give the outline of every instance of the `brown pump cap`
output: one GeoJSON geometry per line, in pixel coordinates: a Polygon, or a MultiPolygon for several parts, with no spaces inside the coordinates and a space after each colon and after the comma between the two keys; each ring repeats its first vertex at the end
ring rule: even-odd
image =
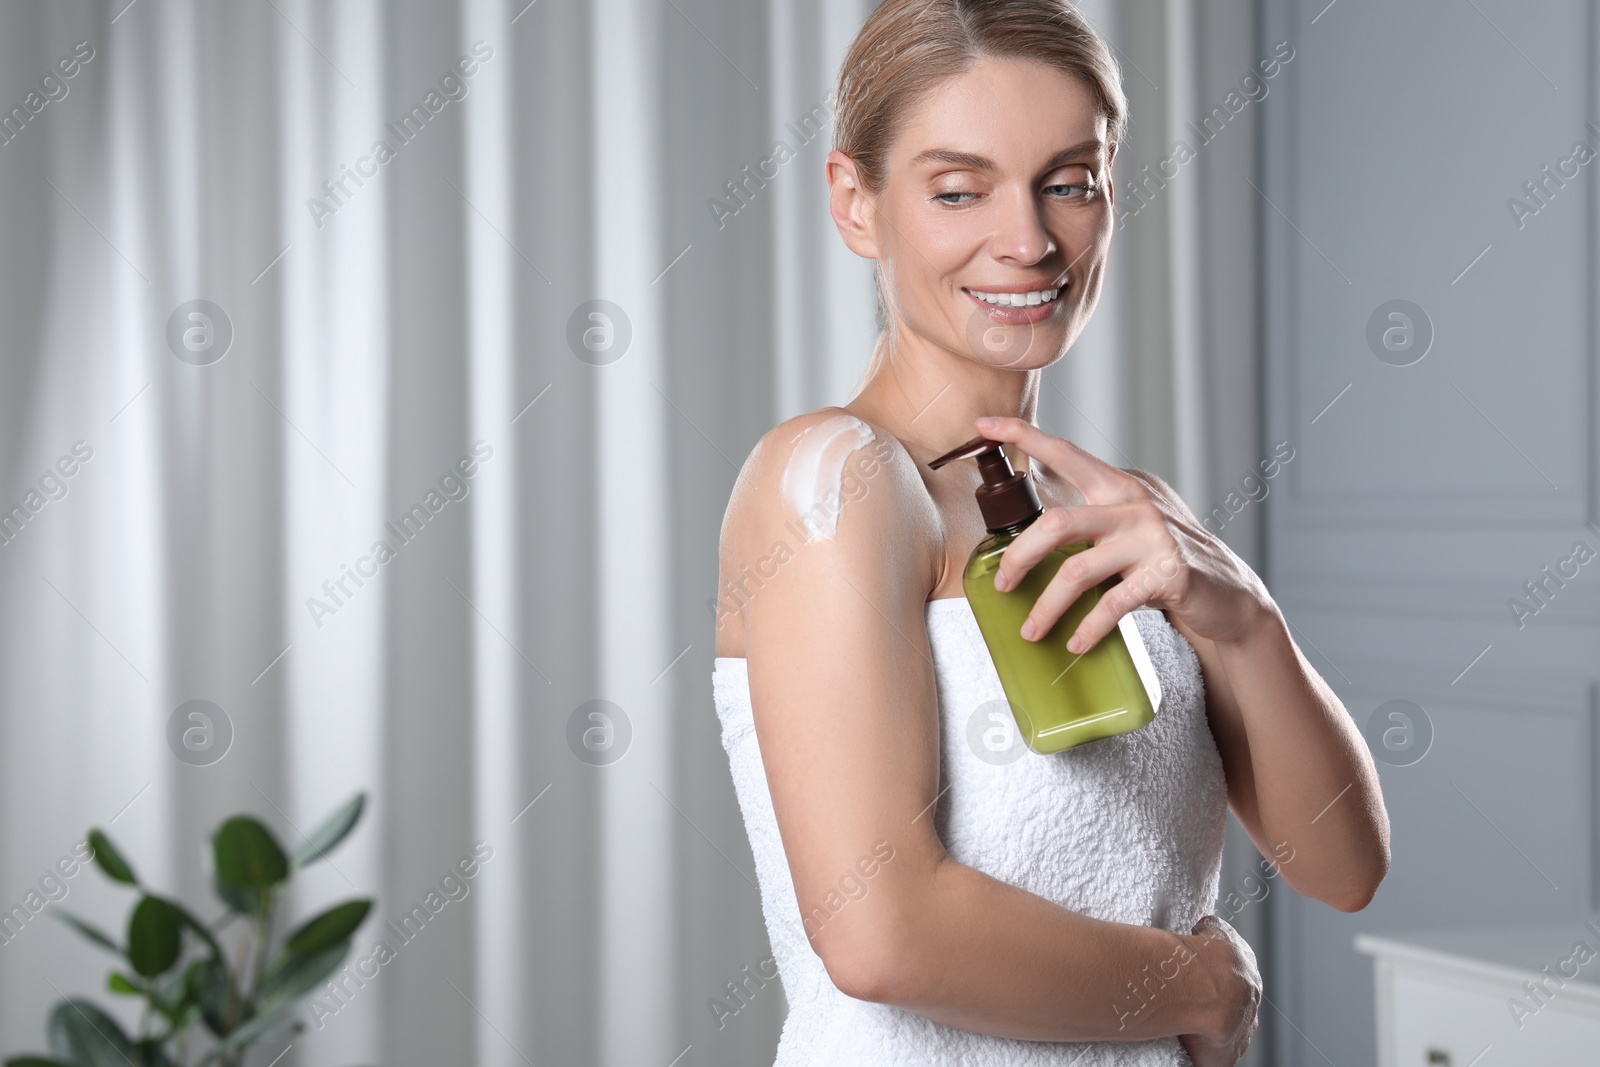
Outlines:
{"type": "Polygon", "coordinates": [[[993,532],[1036,518],[1044,510],[1028,472],[1015,472],[1000,443],[980,436],[929,462],[930,468],[937,469],[946,463],[958,459],[977,458],[983,484],[975,493],[987,530],[993,532]]]}

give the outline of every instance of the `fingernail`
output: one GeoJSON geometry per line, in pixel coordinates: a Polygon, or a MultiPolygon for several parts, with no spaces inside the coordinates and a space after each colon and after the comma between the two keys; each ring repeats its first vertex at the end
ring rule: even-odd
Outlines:
{"type": "Polygon", "coordinates": [[[1037,632],[1037,628],[1032,618],[1028,618],[1020,631],[1024,639],[1031,640],[1035,638],[1037,632]]]}
{"type": "Polygon", "coordinates": [[[1078,654],[1082,652],[1084,643],[1083,639],[1075,633],[1066,644],[1069,651],[1078,654]]]}
{"type": "Polygon", "coordinates": [[[998,420],[993,417],[979,417],[976,421],[979,428],[984,429],[992,429],[996,427],[998,420]]]}
{"type": "Polygon", "coordinates": [[[1004,591],[1009,587],[1009,579],[1005,572],[997,570],[995,578],[995,586],[997,590],[1004,591]]]}

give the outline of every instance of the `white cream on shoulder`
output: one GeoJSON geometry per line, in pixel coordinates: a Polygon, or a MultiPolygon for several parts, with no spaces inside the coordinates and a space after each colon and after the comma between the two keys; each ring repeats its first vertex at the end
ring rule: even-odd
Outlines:
{"type": "Polygon", "coordinates": [[[795,444],[781,478],[781,492],[789,509],[799,517],[810,541],[831,540],[836,532],[837,516],[843,505],[841,494],[845,463],[851,454],[875,439],[872,427],[853,415],[835,415],[806,428],[793,439],[795,444]]]}

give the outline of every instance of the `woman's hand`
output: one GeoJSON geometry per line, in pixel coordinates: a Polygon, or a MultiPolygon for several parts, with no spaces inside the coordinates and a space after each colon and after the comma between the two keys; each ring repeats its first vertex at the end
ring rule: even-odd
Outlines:
{"type": "Polygon", "coordinates": [[[1261,997],[1262,985],[1254,952],[1228,922],[1208,913],[1201,918],[1186,941],[1216,988],[1215,1027],[1208,1033],[1182,1035],[1180,1039],[1196,1067],[1234,1067],[1247,1049],[1258,1025],[1257,1011],[1261,997]]]}
{"type": "Polygon", "coordinates": [[[1086,502],[1079,506],[1049,507],[1002,552],[995,587],[1010,590],[1055,547],[1087,540],[1093,545],[1065,561],[1035,602],[1021,635],[1030,641],[1048,632],[1082,593],[1115,574],[1122,577],[1085,617],[1066,647],[1077,654],[1088,650],[1113,629],[1124,614],[1146,605],[1165,608],[1199,635],[1220,643],[1239,642],[1276,609],[1260,578],[1222,542],[1209,532],[1169,487],[1153,475],[1119,469],[1018,417],[978,418],[978,431],[989,439],[1016,444],[1024,453],[1043,462],[1077,488],[1086,502]]]}

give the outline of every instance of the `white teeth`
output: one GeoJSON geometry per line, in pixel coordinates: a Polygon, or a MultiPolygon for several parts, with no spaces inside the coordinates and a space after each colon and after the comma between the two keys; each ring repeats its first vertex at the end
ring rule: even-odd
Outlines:
{"type": "Polygon", "coordinates": [[[992,294],[970,289],[966,290],[975,297],[993,305],[1018,307],[1027,306],[1034,306],[1054,300],[1060,292],[1058,288],[1022,293],[1004,293],[992,294]]]}

